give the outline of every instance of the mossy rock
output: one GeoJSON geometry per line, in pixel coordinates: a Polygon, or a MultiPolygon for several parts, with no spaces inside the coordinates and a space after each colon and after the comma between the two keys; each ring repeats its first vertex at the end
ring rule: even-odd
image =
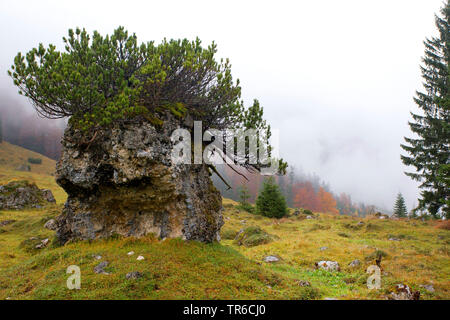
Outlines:
{"type": "Polygon", "coordinates": [[[260,245],[269,243],[273,241],[273,237],[266,232],[258,226],[250,226],[245,229],[241,230],[237,235],[233,243],[240,246],[242,245],[246,247],[252,247],[260,245]]]}

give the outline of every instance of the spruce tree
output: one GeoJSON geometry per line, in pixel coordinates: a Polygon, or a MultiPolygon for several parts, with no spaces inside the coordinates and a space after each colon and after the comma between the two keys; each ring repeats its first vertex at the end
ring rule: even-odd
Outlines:
{"type": "Polygon", "coordinates": [[[402,154],[401,158],[404,164],[415,167],[416,172],[405,173],[415,180],[420,182],[421,196],[418,207],[414,210],[427,211],[436,218],[440,215],[450,216],[450,154],[449,150],[450,140],[450,84],[449,80],[450,42],[450,0],[445,5],[441,10],[441,16],[436,16],[435,20],[440,35],[425,40],[425,54],[421,68],[425,91],[417,93],[414,100],[420,109],[420,113],[411,113],[413,120],[409,124],[411,131],[415,134],[415,138],[405,138],[406,144],[400,146],[408,153],[408,157],[402,154]]]}
{"type": "Polygon", "coordinates": [[[262,189],[256,201],[256,205],[257,213],[267,217],[274,218],[281,218],[287,215],[288,211],[286,201],[274,179],[272,177],[265,179],[262,189]]]}
{"type": "Polygon", "coordinates": [[[397,198],[394,205],[394,215],[396,215],[398,217],[407,217],[407,209],[405,203],[405,201],[401,193],[400,192],[397,196],[397,198]]]}
{"type": "Polygon", "coordinates": [[[248,212],[253,212],[253,208],[251,204],[249,202],[250,196],[251,198],[250,192],[246,184],[243,184],[239,191],[239,207],[248,212]]]}

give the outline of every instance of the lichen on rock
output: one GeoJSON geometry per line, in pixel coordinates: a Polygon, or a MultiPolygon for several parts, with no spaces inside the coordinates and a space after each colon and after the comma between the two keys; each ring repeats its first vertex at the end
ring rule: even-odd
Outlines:
{"type": "Polygon", "coordinates": [[[193,165],[172,163],[171,156],[173,143],[170,139],[171,132],[177,128],[177,121],[165,121],[162,127],[157,129],[149,122],[144,121],[140,123],[116,124],[110,128],[102,129],[97,138],[87,145],[80,142],[84,133],[69,125],[65,132],[61,159],[57,165],[56,181],[69,195],[62,214],[58,219],[57,237],[62,244],[72,240],[83,240],[109,237],[116,234],[127,237],[141,237],[152,233],[161,238],[180,237],[184,239],[208,242],[220,239],[219,232],[223,224],[221,195],[211,182],[209,168],[204,164],[193,165]]]}

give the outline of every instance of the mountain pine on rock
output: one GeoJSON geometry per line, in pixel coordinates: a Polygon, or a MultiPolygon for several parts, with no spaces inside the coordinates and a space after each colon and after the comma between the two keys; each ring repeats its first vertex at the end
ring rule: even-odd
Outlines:
{"type": "Polygon", "coordinates": [[[415,180],[421,182],[420,187],[422,189],[418,207],[414,210],[427,210],[433,217],[444,215],[450,218],[450,154],[449,148],[450,142],[450,84],[449,80],[450,42],[450,2],[449,0],[441,11],[441,16],[436,16],[436,23],[440,36],[427,39],[424,43],[426,48],[421,69],[424,82],[425,92],[418,92],[415,101],[421,113],[412,113],[413,122],[409,122],[410,129],[418,138],[405,138],[407,144],[400,146],[410,155],[401,157],[404,164],[415,167],[416,173],[405,173],[415,180]]]}
{"type": "Polygon", "coordinates": [[[407,209],[405,203],[405,201],[401,193],[400,192],[397,196],[397,198],[394,205],[394,215],[396,215],[398,217],[406,217],[407,215],[407,209]]]}
{"type": "Polygon", "coordinates": [[[287,215],[288,211],[286,201],[274,179],[271,177],[264,181],[262,189],[256,201],[257,213],[267,217],[274,218],[281,218],[287,215]]]}

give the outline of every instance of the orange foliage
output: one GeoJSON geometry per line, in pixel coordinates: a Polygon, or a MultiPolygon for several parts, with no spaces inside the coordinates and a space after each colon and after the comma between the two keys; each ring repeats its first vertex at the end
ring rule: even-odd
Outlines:
{"type": "Polygon", "coordinates": [[[317,211],[325,213],[338,214],[339,214],[339,212],[336,207],[336,201],[331,193],[330,193],[326,191],[321,187],[320,187],[317,195],[319,207],[317,211]]]}
{"type": "Polygon", "coordinates": [[[300,208],[307,209],[313,211],[318,211],[319,205],[319,201],[315,191],[311,183],[312,182],[304,182],[296,184],[293,188],[294,188],[294,202],[295,206],[300,208]]]}

